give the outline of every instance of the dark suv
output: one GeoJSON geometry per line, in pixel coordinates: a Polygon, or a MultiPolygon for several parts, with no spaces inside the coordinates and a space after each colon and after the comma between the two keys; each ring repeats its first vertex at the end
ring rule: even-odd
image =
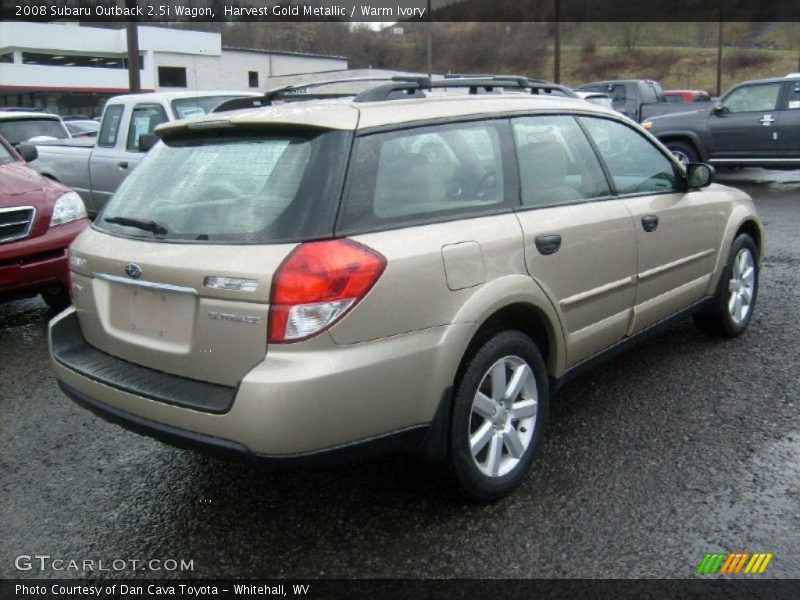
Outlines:
{"type": "Polygon", "coordinates": [[[683,164],[705,160],[717,166],[757,166],[775,168],[797,168],[800,164],[800,76],[743,82],[735,86],[716,102],[703,109],[654,117],[643,123],[644,127],[661,140],[683,164]]]}

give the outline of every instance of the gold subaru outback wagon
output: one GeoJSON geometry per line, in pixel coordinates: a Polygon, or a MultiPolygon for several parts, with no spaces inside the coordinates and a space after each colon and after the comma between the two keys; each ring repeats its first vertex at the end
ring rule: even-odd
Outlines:
{"type": "Polygon", "coordinates": [[[376,83],[356,95],[301,101],[301,93],[265,97],[264,106],[215,113],[199,119],[161,125],[160,140],[70,250],[73,305],[50,323],[51,362],[63,392],[82,406],[115,423],[176,445],[281,462],[403,449],[430,461],[448,462],[465,492],[481,502],[499,498],[518,486],[529,470],[544,430],[550,395],[567,379],[681,315],[691,314],[704,333],[733,338],[748,328],[756,302],[763,233],[752,202],[743,192],[713,183],[714,169],[704,164],[681,165],[658,141],[625,117],[573,97],[569,90],[534,80],[481,79],[376,83]]]}

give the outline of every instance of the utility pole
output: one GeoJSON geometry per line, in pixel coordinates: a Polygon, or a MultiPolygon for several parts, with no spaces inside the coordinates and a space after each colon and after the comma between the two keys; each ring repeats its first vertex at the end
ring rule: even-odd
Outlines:
{"type": "Polygon", "coordinates": [[[722,62],[723,44],[723,36],[722,3],[720,1],[720,10],[718,28],[718,37],[717,60],[716,87],[716,95],[718,98],[721,94],[722,62]]]}
{"type": "Polygon", "coordinates": [[[432,25],[431,4],[431,0],[427,0],[427,13],[428,17],[427,38],[427,65],[428,75],[429,81],[432,77],[432,25]]]}
{"type": "Polygon", "coordinates": [[[554,0],[554,18],[555,22],[554,41],[554,64],[553,79],[555,83],[560,83],[561,77],[560,69],[561,55],[560,24],[560,0],[554,0]]]}
{"type": "MultiPolygon", "coordinates": [[[[127,22],[127,47],[128,67],[129,89],[131,93],[137,93],[141,91],[140,67],[139,54],[138,31],[136,22],[127,22]]],[[[125,0],[127,8],[135,9],[137,4],[136,0],[125,0]]]]}

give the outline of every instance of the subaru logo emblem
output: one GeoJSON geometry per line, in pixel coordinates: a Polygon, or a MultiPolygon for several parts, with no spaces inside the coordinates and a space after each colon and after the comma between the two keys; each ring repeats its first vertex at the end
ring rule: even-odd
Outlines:
{"type": "Polygon", "coordinates": [[[134,263],[130,263],[125,267],[125,271],[128,276],[135,279],[140,277],[142,273],[142,270],[140,266],[134,263]]]}

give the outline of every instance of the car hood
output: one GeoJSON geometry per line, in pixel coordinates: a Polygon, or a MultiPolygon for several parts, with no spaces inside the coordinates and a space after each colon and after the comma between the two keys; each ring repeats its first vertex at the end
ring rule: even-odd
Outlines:
{"type": "Polygon", "coordinates": [[[37,205],[54,200],[58,196],[68,191],[63,186],[43,177],[23,162],[0,163],[0,208],[7,208],[24,204],[30,204],[37,205]]]}

